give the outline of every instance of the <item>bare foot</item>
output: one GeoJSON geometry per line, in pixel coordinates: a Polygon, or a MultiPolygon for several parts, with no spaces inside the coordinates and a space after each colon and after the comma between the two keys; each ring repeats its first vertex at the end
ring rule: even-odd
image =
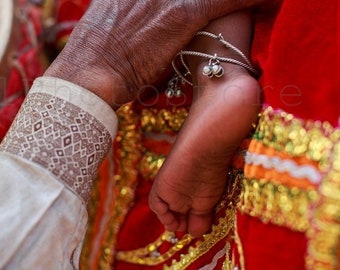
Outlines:
{"type": "Polygon", "coordinates": [[[256,121],[260,106],[259,97],[260,93],[257,81],[253,78],[243,69],[236,69],[220,78],[209,81],[209,86],[201,89],[194,100],[189,114],[182,128],[170,153],[156,178],[149,197],[150,207],[169,231],[182,231],[187,232],[194,236],[200,236],[210,229],[214,216],[214,207],[220,199],[225,187],[228,164],[235,151],[244,137],[251,131],[252,125],[256,121]]]}

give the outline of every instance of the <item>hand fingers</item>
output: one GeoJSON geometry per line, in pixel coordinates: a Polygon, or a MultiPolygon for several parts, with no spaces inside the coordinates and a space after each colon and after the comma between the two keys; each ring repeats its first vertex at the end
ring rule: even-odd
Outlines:
{"type": "Polygon", "coordinates": [[[174,212],[172,212],[169,208],[168,204],[165,202],[151,191],[149,198],[149,204],[151,209],[157,216],[161,223],[165,226],[166,230],[172,231],[176,231],[185,230],[186,228],[186,224],[184,224],[186,219],[183,219],[183,215],[179,215],[174,212]]]}
{"type": "Polygon", "coordinates": [[[214,216],[212,212],[204,214],[197,214],[193,211],[191,211],[188,216],[188,222],[187,220],[188,225],[187,232],[191,235],[195,237],[199,237],[208,232],[212,225],[214,216]]]}

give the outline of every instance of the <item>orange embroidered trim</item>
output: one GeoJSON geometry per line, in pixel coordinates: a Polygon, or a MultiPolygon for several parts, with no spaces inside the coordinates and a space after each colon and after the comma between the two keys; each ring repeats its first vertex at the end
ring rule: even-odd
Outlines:
{"type": "MultiPolygon", "coordinates": [[[[280,111],[275,111],[270,106],[263,110],[254,139],[260,142],[265,146],[275,149],[276,151],[288,154],[291,158],[304,156],[308,159],[316,163],[320,172],[323,177],[321,183],[318,188],[318,193],[313,192],[311,196],[309,195],[302,200],[312,203],[307,208],[314,215],[310,217],[309,225],[301,226],[301,230],[306,232],[308,243],[306,259],[306,269],[336,269],[340,256],[340,214],[340,129],[332,127],[328,122],[310,121],[303,121],[294,117],[293,115],[280,111]]],[[[267,208],[257,207],[259,200],[268,200],[268,198],[260,199],[266,196],[257,190],[265,188],[270,190],[269,194],[275,194],[278,189],[275,183],[266,183],[263,188],[259,183],[251,185],[252,187],[248,193],[252,197],[244,198],[244,202],[254,201],[252,206],[245,209],[251,214],[257,215],[263,219],[268,212],[267,208]],[[260,211],[251,212],[254,205],[264,213],[260,211]],[[255,189],[255,193],[250,191],[255,189]]],[[[285,200],[291,198],[291,191],[283,189],[285,200]]],[[[248,171],[249,175],[253,173],[248,171]]],[[[268,207],[272,207],[270,203],[268,207]]],[[[306,221],[305,217],[302,220],[306,221]]]]}
{"type": "MultiPolygon", "coordinates": [[[[283,172],[279,172],[274,168],[266,168],[262,165],[246,164],[244,170],[244,174],[249,178],[266,179],[272,181],[277,184],[283,184],[292,187],[296,187],[306,189],[315,187],[315,184],[310,182],[306,177],[302,178],[297,178],[293,176],[287,171],[283,172]]],[[[302,165],[304,166],[308,165],[318,171],[318,163],[309,159],[304,156],[299,156],[293,157],[285,153],[278,151],[272,147],[266,147],[260,142],[253,140],[250,144],[248,152],[259,154],[262,154],[269,157],[277,157],[285,161],[292,161],[298,165],[302,165]]]]}
{"type": "Polygon", "coordinates": [[[257,129],[254,136],[255,139],[261,142],[266,146],[276,149],[277,151],[286,153],[294,157],[305,155],[309,159],[317,162],[320,169],[330,168],[329,159],[331,155],[332,146],[340,139],[340,129],[336,129],[327,122],[309,121],[303,121],[296,118],[292,115],[282,111],[275,111],[272,107],[267,107],[262,112],[257,129]]]}

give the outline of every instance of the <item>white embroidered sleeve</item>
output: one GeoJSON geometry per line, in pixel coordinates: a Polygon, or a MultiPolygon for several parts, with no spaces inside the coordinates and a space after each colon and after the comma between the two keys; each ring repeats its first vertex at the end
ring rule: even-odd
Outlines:
{"type": "Polygon", "coordinates": [[[77,269],[84,235],[87,223],[86,205],[89,199],[93,180],[97,172],[98,166],[106,154],[116,133],[117,125],[117,119],[113,110],[101,99],[85,89],[71,83],[56,78],[42,77],[36,80],[17,116],[12,126],[0,146],[0,269],[77,269]]]}

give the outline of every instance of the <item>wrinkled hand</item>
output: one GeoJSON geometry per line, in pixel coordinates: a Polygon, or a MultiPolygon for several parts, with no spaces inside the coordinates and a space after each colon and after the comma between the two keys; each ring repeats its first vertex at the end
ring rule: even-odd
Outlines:
{"type": "Polygon", "coordinates": [[[219,16],[256,3],[261,0],[230,1],[226,0],[153,0],[143,1],[121,0],[93,0],[88,10],[75,29],[63,51],[44,75],[58,77],[76,83],[96,93],[115,109],[122,104],[133,99],[139,89],[147,84],[152,83],[170,62],[173,56],[190,41],[195,32],[207,24],[210,20],[219,16]]]}
{"type": "Polygon", "coordinates": [[[199,236],[208,231],[211,226],[214,216],[214,209],[225,188],[228,163],[243,139],[251,131],[252,125],[256,121],[260,105],[258,82],[245,71],[237,70],[223,77],[225,82],[220,80],[215,84],[210,82],[210,87],[204,88],[200,97],[193,102],[189,115],[184,124],[169,155],[156,178],[149,197],[150,207],[169,231],[185,231],[194,236],[199,236]]]}

